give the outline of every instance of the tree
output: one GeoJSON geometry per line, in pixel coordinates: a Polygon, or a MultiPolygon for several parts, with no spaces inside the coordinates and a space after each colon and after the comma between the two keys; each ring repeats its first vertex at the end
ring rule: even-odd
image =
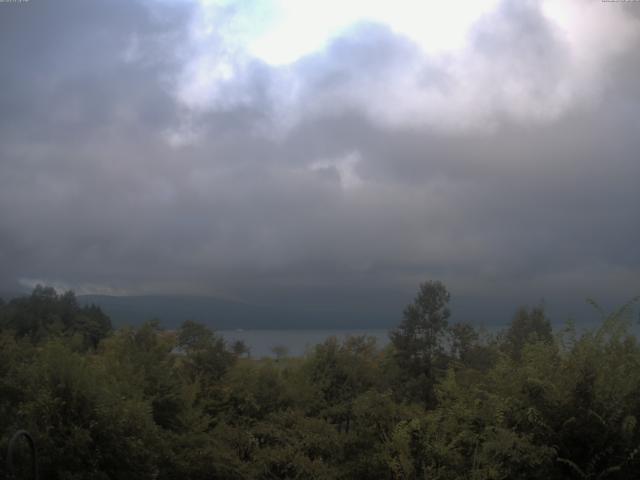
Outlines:
{"type": "Polygon", "coordinates": [[[451,354],[454,358],[459,360],[464,364],[468,364],[471,356],[478,344],[479,336],[478,332],[469,323],[456,323],[449,328],[451,354]]]}
{"type": "Polygon", "coordinates": [[[276,345],[271,348],[272,353],[276,356],[276,360],[279,360],[286,357],[288,355],[289,351],[289,350],[286,346],[282,345],[276,345]]]}
{"type": "Polygon", "coordinates": [[[30,296],[12,299],[8,304],[3,307],[0,321],[6,329],[13,331],[17,338],[27,338],[36,343],[41,342],[51,337],[65,337],[73,343],[76,349],[83,350],[96,348],[100,341],[109,335],[112,329],[111,320],[100,308],[94,305],[81,307],[73,291],[68,291],[59,295],[54,288],[37,285],[30,296]]]}
{"type": "Polygon", "coordinates": [[[178,332],[178,346],[187,352],[197,350],[208,347],[214,340],[214,333],[203,324],[191,320],[187,320],[182,323],[178,332]]]}
{"type": "Polygon", "coordinates": [[[198,378],[205,384],[214,383],[221,379],[227,370],[233,365],[235,358],[232,352],[228,351],[224,339],[213,332],[204,325],[187,319],[181,326],[178,333],[178,347],[184,350],[186,355],[184,363],[187,370],[193,379],[198,378]]]}
{"type": "Polygon", "coordinates": [[[108,478],[129,479],[154,477],[159,455],[158,447],[161,441],[152,417],[148,401],[142,398],[137,388],[124,389],[122,383],[115,388],[113,380],[96,360],[85,353],[74,352],[54,339],[33,351],[34,355],[29,363],[23,366],[13,365],[11,379],[21,391],[20,403],[14,406],[10,416],[19,425],[24,425],[36,438],[40,470],[43,478],[69,479],[74,478],[99,479],[108,478]]]}
{"type": "Polygon", "coordinates": [[[541,306],[529,310],[524,307],[519,308],[514,317],[504,337],[504,348],[509,355],[515,359],[519,359],[523,349],[526,344],[540,342],[551,343],[553,338],[551,325],[544,312],[544,308],[541,306]]]}
{"type": "Polygon", "coordinates": [[[448,306],[450,295],[445,286],[440,281],[428,281],[420,284],[419,291],[412,304],[408,305],[404,311],[404,319],[397,328],[390,333],[391,341],[395,349],[395,359],[401,371],[400,387],[409,399],[423,402],[426,406],[433,406],[435,401],[434,388],[437,370],[443,367],[442,363],[444,356],[443,342],[447,329],[447,319],[451,316],[448,306]]]}
{"type": "Polygon", "coordinates": [[[232,350],[234,354],[238,357],[240,357],[244,355],[250,356],[250,349],[243,340],[236,340],[232,345],[232,350]]]}
{"type": "Polygon", "coordinates": [[[110,319],[97,305],[91,305],[81,309],[74,318],[73,330],[82,336],[84,345],[95,349],[101,340],[105,338],[110,333],[112,328],[110,319]]]}
{"type": "Polygon", "coordinates": [[[322,402],[322,415],[336,425],[339,431],[349,432],[353,415],[353,403],[357,396],[375,387],[380,382],[376,371],[377,361],[377,351],[374,337],[358,336],[349,336],[340,344],[336,337],[330,337],[323,343],[315,346],[315,350],[306,363],[307,377],[318,390],[318,400],[322,402]]]}

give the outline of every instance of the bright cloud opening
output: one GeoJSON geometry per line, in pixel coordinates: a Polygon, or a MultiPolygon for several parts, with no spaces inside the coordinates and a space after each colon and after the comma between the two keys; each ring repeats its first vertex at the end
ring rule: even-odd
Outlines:
{"type": "Polygon", "coordinates": [[[185,65],[176,82],[176,96],[191,111],[230,111],[238,107],[255,109],[259,131],[281,135],[303,119],[334,115],[349,110],[366,114],[375,124],[395,128],[406,126],[450,131],[473,130],[491,131],[505,118],[513,118],[522,123],[552,122],[573,107],[592,104],[606,85],[607,64],[614,56],[628,49],[638,37],[638,21],[623,11],[598,2],[583,5],[579,0],[462,0],[455,2],[427,0],[351,0],[346,2],[301,0],[197,0],[200,9],[192,28],[190,42],[186,48],[185,65]],[[362,28],[365,22],[373,29],[362,28]]]}
{"type": "Polygon", "coordinates": [[[258,0],[247,2],[224,0],[200,0],[207,14],[204,30],[210,32],[221,31],[217,22],[223,19],[228,21],[231,14],[232,22],[223,28],[222,35],[245,47],[250,54],[274,66],[292,63],[304,56],[322,49],[331,40],[358,22],[373,22],[387,25],[396,33],[410,38],[428,54],[457,49],[464,46],[468,32],[474,23],[485,14],[496,8],[499,0],[475,0],[468,2],[425,1],[411,0],[352,0],[347,2],[335,0],[318,1],[310,0],[258,0]]]}

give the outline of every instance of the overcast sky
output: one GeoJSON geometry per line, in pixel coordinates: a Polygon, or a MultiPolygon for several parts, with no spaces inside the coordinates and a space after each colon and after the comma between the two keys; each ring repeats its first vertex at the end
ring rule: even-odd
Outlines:
{"type": "Polygon", "coordinates": [[[439,278],[468,308],[544,301],[567,306],[591,296],[613,305],[640,293],[640,4],[594,0],[344,1],[280,0],[25,0],[0,6],[0,291],[17,291],[41,282],[83,293],[183,293],[213,295],[253,302],[292,301],[322,305],[370,304],[392,309],[412,297],[420,281],[439,278]]]}

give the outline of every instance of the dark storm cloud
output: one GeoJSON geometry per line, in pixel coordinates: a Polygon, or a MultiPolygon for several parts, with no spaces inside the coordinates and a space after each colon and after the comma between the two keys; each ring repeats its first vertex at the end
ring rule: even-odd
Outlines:
{"type": "MultiPolygon", "coordinates": [[[[117,232],[109,229],[109,207],[117,207],[123,193],[140,187],[133,179],[140,169],[139,162],[154,154],[153,137],[175,120],[175,102],[163,84],[163,74],[172,64],[173,41],[178,38],[187,13],[173,8],[155,15],[153,10],[133,2],[99,2],[65,1],[61,2],[36,2],[2,5],[0,52],[2,62],[0,99],[2,155],[2,222],[1,226],[5,272],[3,284],[9,289],[22,274],[41,269],[47,274],[65,278],[64,269],[76,270],[77,256],[91,236],[110,243],[117,232]],[[137,43],[148,51],[144,62],[131,62],[132,48],[137,43]],[[83,209],[95,223],[96,230],[82,218],[83,209]]],[[[108,259],[96,272],[109,264],[108,259]]]]}
{"type": "Polygon", "coordinates": [[[630,47],[618,53],[594,53],[595,63],[611,72],[605,80],[591,64],[575,64],[571,45],[543,18],[538,2],[506,2],[474,28],[472,45],[457,61],[426,58],[415,45],[381,25],[359,24],[323,50],[283,69],[246,58],[233,76],[192,89],[193,75],[226,51],[220,43],[194,48],[190,23],[197,8],[188,4],[124,2],[32,2],[0,6],[0,56],[2,60],[0,100],[0,287],[9,290],[38,279],[86,291],[213,293],[266,302],[284,298],[320,304],[373,302],[383,309],[404,302],[424,278],[442,278],[459,296],[535,300],[544,296],[576,299],[588,295],[625,299],[637,291],[640,276],[639,137],[637,69],[638,55],[630,47]]]}

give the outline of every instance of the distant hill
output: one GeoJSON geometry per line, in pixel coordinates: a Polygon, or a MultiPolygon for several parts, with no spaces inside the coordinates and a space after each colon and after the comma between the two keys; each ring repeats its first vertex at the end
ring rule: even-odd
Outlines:
{"type": "Polygon", "coordinates": [[[20,297],[25,295],[26,294],[22,292],[10,291],[0,291],[0,299],[1,299],[6,302],[14,298],[20,297]]]}
{"type": "Polygon", "coordinates": [[[185,320],[189,319],[201,322],[216,330],[239,329],[279,329],[292,328],[296,329],[341,328],[347,329],[360,328],[387,328],[393,325],[397,318],[397,313],[361,308],[335,307],[273,306],[257,305],[205,296],[160,295],[132,296],[79,295],[78,300],[82,305],[95,304],[101,307],[111,318],[115,326],[137,325],[154,318],[158,319],[165,328],[175,328],[185,320]]]}

